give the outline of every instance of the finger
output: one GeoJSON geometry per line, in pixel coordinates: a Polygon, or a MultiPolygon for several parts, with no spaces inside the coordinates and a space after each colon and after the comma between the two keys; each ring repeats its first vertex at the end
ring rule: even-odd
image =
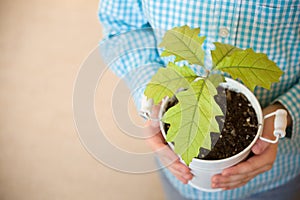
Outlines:
{"type": "Polygon", "coordinates": [[[266,170],[266,169],[269,170],[272,166],[274,162],[276,157],[277,145],[273,145],[268,148],[265,153],[260,155],[254,156],[243,162],[235,166],[223,170],[222,175],[227,176],[233,175],[250,173],[256,171],[257,169],[266,170]]]}
{"type": "Polygon", "coordinates": [[[179,175],[172,173],[176,178],[184,184],[187,184],[189,180],[185,178],[180,175],[179,175]]]}
{"type": "Polygon", "coordinates": [[[243,181],[239,183],[232,183],[232,184],[227,186],[221,187],[223,190],[230,190],[238,188],[243,186],[247,184],[249,180],[245,181],[243,181]]]}
{"type": "Polygon", "coordinates": [[[183,174],[179,171],[175,170],[172,168],[168,168],[171,173],[177,177],[181,177],[187,180],[191,180],[193,177],[193,175],[189,173],[190,174],[183,174]]]}
{"type": "Polygon", "coordinates": [[[186,165],[182,163],[178,160],[179,161],[176,161],[171,165],[169,167],[177,171],[179,171],[177,172],[183,175],[192,175],[191,171],[186,165]]]}
{"type": "MultiPolygon", "coordinates": [[[[237,175],[248,176],[252,174],[257,174],[265,172],[271,169],[272,165],[272,163],[259,163],[259,161],[255,161],[246,161],[240,164],[230,168],[226,169],[222,172],[222,176],[227,177],[232,177],[236,176],[236,178],[240,177],[237,175]]],[[[261,160],[260,158],[259,160],[261,160]]]]}
{"type": "Polygon", "coordinates": [[[212,182],[216,187],[220,187],[224,186],[223,187],[231,183],[241,182],[243,180],[247,179],[248,177],[243,174],[228,176],[223,176],[220,174],[215,176],[212,178],[212,182]]]}
{"type": "Polygon", "coordinates": [[[190,180],[194,177],[193,176],[190,170],[185,164],[181,163],[178,157],[175,153],[176,159],[171,162],[173,163],[168,163],[164,160],[165,161],[162,161],[165,166],[167,166],[168,170],[179,180],[183,183],[185,184],[190,180]]]}
{"type": "Polygon", "coordinates": [[[258,139],[256,143],[254,145],[251,150],[252,150],[253,153],[257,155],[261,154],[269,147],[270,143],[268,143],[259,139],[258,139]]]}
{"type": "Polygon", "coordinates": [[[256,161],[253,166],[249,161],[248,159],[247,161],[245,161],[235,166],[228,168],[224,170],[223,169],[222,175],[225,176],[230,176],[234,175],[245,174],[253,171],[257,168],[256,163],[256,161]]]}
{"type": "Polygon", "coordinates": [[[263,168],[258,169],[250,173],[227,176],[224,176],[220,174],[213,177],[212,180],[212,184],[216,187],[220,187],[222,188],[226,187],[230,187],[234,185],[238,185],[241,183],[247,182],[249,181],[259,174],[263,172],[267,171],[268,168],[267,167],[263,167],[263,168]]]}
{"type": "Polygon", "coordinates": [[[194,177],[190,174],[181,174],[183,173],[179,171],[174,169],[175,168],[168,168],[171,173],[179,180],[185,184],[190,180],[194,177]]]}
{"type": "Polygon", "coordinates": [[[248,179],[239,179],[239,180],[226,183],[212,183],[212,188],[216,188],[231,189],[235,188],[240,187],[243,185],[244,185],[252,179],[250,178],[246,178],[248,179]]]}

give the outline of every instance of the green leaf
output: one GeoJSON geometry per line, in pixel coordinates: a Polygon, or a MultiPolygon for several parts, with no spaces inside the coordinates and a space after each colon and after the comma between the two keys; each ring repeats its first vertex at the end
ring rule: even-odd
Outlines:
{"type": "Polygon", "coordinates": [[[183,88],[188,88],[191,82],[194,81],[197,76],[191,69],[187,66],[180,67],[173,63],[169,63],[167,67],[168,68],[160,68],[157,73],[153,76],[151,80],[147,85],[144,94],[149,98],[153,98],[155,104],[158,104],[163,98],[167,96],[171,97],[176,93],[178,89],[183,88]]]}
{"type": "Polygon", "coordinates": [[[219,132],[219,127],[215,117],[223,114],[218,104],[215,102],[214,97],[217,93],[216,89],[212,83],[208,80],[202,79],[191,83],[191,87],[188,90],[179,92],[176,96],[180,102],[171,108],[164,114],[163,121],[170,124],[170,127],[167,134],[167,142],[174,142],[175,152],[179,154],[186,163],[188,165],[192,160],[195,157],[199,154],[200,147],[211,149],[211,145],[210,132],[219,132]]]}
{"type": "Polygon", "coordinates": [[[231,55],[233,52],[238,51],[242,51],[242,49],[240,49],[234,46],[228,44],[218,43],[220,42],[215,42],[214,44],[216,48],[214,49],[216,50],[211,51],[212,60],[215,68],[215,66],[216,66],[225,58],[231,55]]]}
{"type": "Polygon", "coordinates": [[[226,82],[225,81],[225,79],[223,75],[219,74],[211,74],[210,76],[209,74],[208,80],[210,80],[215,87],[218,87],[220,83],[226,82]]]}
{"type": "Polygon", "coordinates": [[[258,85],[267,89],[270,89],[271,84],[274,82],[278,82],[280,77],[283,73],[281,69],[276,65],[276,63],[268,59],[267,55],[260,53],[256,53],[250,48],[245,50],[241,50],[230,45],[226,45],[218,43],[216,43],[216,50],[212,51],[212,55],[213,61],[215,65],[214,69],[218,69],[231,75],[234,79],[239,78],[252,92],[257,85],[258,85]]]}
{"type": "Polygon", "coordinates": [[[200,32],[200,28],[191,29],[191,28],[185,25],[186,26],[176,27],[166,32],[163,38],[163,40],[159,46],[161,47],[165,47],[165,52],[163,52],[161,56],[168,56],[175,55],[176,59],[175,62],[179,61],[184,60],[188,61],[191,64],[196,64],[202,66],[204,66],[204,60],[205,52],[202,48],[202,45],[205,39],[205,37],[200,37],[198,36],[200,32]]]}

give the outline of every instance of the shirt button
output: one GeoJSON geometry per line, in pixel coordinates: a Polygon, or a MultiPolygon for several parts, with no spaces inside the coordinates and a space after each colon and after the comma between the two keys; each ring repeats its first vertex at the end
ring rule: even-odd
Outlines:
{"type": "Polygon", "coordinates": [[[223,38],[230,36],[229,35],[229,30],[227,28],[223,27],[219,29],[219,36],[223,38]]]}

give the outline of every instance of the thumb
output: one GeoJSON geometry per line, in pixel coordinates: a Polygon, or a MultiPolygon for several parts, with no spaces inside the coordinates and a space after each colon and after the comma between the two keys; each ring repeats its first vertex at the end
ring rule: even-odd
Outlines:
{"type": "Polygon", "coordinates": [[[257,155],[261,154],[262,153],[269,147],[270,143],[268,143],[259,139],[258,139],[254,146],[252,148],[252,152],[257,155]]]}

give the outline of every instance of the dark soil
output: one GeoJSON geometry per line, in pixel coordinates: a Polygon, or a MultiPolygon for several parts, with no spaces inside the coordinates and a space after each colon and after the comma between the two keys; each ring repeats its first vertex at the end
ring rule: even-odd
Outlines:
{"type": "MultiPolygon", "coordinates": [[[[212,143],[212,147],[211,151],[206,149],[200,148],[198,157],[196,158],[207,160],[215,160],[227,158],[239,153],[247,147],[254,139],[258,129],[258,121],[256,116],[255,111],[251,104],[248,100],[243,94],[232,91],[218,87],[218,95],[214,97],[216,101],[220,106],[224,114],[224,117],[216,117],[216,119],[219,124],[221,134],[219,133],[211,133],[212,143]]],[[[167,108],[174,106],[177,102],[176,98],[173,97],[173,101],[170,102],[167,108]]],[[[165,124],[166,134],[170,124],[165,124]]]]}

